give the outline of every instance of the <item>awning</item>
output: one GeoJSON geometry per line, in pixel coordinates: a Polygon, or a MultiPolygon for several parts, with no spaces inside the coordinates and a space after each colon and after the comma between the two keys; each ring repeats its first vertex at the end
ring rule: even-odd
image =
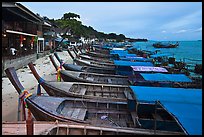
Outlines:
{"type": "Polygon", "coordinates": [[[190,135],[202,135],[202,89],[193,89],[175,88],[157,87],[137,86],[130,86],[134,93],[136,97],[139,101],[146,101],[153,102],[157,100],[159,100],[164,107],[177,118],[184,128],[189,134],[190,135]]]}
{"type": "Polygon", "coordinates": [[[22,35],[32,36],[36,36],[38,35],[26,33],[17,31],[10,30],[6,30],[7,33],[10,33],[22,35]]]}
{"type": "Polygon", "coordinates": [[[160,67],[156,67],[144,66],[131,66],[133,70],[133,71],[140,72],[169,72],[164,68],[160,67]]]}
{"type": "Polygon", "coordinates": [[[144,73],[140,73],[145,80],[150,81],[162,81],[177,82],[192,82],[192,80],[185,75],[183,74],[168,74],[156,73],[150,74],[144,73]]]}

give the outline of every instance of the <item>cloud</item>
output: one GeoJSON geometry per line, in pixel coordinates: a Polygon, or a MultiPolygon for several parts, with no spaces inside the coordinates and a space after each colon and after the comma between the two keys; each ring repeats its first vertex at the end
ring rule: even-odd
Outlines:
{"type": "Polygon", "coordinates": [[[166,33],[166,30],[163,30],[162,33],[166,33]]]}
{"type": "Polygon", "coordinates": [[[176,19],[161,26],[161,29],[176,30],[181,29],[179,28],[187,27],[192,25],[197,24],[202,22],[202,10],[198,10],[190,14],[180,17],[179,17],[176,19]]]}
{"type": "Polygon", "coordinates": [[[183,29],[175,32],[172,33],[184,33],[188,31],[188,30],[183,29]]]}
{"type": "Polygon", "coordinates": [[[194,30],[194,32],[202,32],[202,27],[199,28],[194,30]]]}

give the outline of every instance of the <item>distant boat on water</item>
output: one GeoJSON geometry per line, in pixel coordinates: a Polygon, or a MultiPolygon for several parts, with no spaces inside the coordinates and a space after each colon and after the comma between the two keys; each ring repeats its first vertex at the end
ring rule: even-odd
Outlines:
{"type": "Polygon", "coordinates": [[[158,43],[154,43],[153,46],[153,47],[158,48],[175,48],[179,46],[179,45],[178,41],[176,44],[169,43],[165,43],[157,42],[158,43]]]}

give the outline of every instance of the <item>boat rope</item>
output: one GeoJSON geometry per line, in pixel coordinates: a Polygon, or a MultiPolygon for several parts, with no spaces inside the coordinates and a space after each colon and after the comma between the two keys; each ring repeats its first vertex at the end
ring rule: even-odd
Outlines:
{"type": "MultiPolygon", "coordinates": [[[[57,72],[57,81],[60,82],[61,80],[61,74],[60,73],[61,67],[58,67],[57,72]]],[[[60,66],[61,66],[61,65],[60,64],[60,66]]]]}
{"type": "MultiPolygon", "coordinates": [[[[28,110],[28,106],[26,102],[26,99],[32,95],[32,93],[30,93],[26,90],[22,90],[20,95],[19,96],[19,101],[18,105],[20,105],[18,107],[19,111],[18,112],[20,112],[20,107],[22,107],[22,110],[24,114],[24,121],[26,119],[25,114],[25,109],[26,107],[28,110]]],[[[19,113],[18,114],[18,121],[20,118],[19,113]]]]}
{"type": "Polygon", "coordinates": [[[37,95],[39,95],[40,97],[41,93],[41,89],[40,85],[43,83],[44,83],[45,80],[41,78],[38,80],[37,95]]]}
{"type": "Polygon", "coordinates": [[[62,66],[66,63],[62,61],[61,60],[60,67],[62,70],[62,66]]]}

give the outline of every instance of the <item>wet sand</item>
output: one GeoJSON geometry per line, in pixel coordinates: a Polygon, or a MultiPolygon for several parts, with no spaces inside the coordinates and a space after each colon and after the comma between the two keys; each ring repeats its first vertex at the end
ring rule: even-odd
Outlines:
{"type": "MultiPolygon", "coordinates": [[[[3,77],[5,78],[2,78],[2,121],[6,121],[13,122],[17,121],[17,116],[18,98],[18,94],[16,90],[13,86],[10,81],[7,77],[3,77]]],[[[39,75],[46,80],[53,81],[57,81],[56,78],[56,71],[52,63],[49,58],[49,55],[47,55],[43,57],[36,60],[36,61],[32,63],[35,64],[35,67],[39,75]]],[[[32,93],[36,93],[37,89],[38,82],[37,81],[30,70],[28,66],[21,68],[16,71],[18,77],[21,83],[24,87],[27,90],[32,93]]],[[[73,63],[72,60],[68,54],[67,51],[62,51],[64,52],[57,52],[61,59],[65,60],[68,63],[73,63]]],[[[52,53],[51,55],[53,55],[55,61],[59,66],[59,63],[52,53]]],[[[45,93],[44,89],[41,87],[42,94],[43,93],[45,93]]]]}

